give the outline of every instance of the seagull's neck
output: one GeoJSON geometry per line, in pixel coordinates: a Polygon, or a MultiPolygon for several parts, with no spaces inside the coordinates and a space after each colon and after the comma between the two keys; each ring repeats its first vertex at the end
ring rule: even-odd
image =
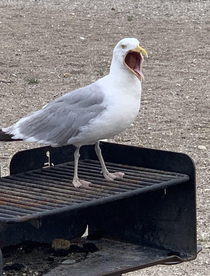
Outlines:
{"type": "Polygon", "coordinates": [[[110,82],[115,86],[121,87],[127,89],[129,88],[130,92],[134,94],[134,95],[139,97],[139,94],[141,94],[141,83],[139,79],[126,68],[124,66],[122,67],[116,66],[112,63],[111,67],[110,68],[110,72],[108,76],[110,82]]]}

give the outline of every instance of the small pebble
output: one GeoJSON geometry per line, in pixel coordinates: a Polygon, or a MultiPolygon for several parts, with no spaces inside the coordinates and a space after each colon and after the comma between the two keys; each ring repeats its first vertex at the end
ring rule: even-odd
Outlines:
{"type": "Polygon", "coordinates": [[[49,256],[46,260],[51,263],[54,262],[54,258],[50,256],[50,258],[49,256]]]}
{"type": "Polygon", "coordinates": [[[76,244],[72,244],[70,247],[71,252],[76,253],[84,251],[83,250],[83,248],[82,248],[76,244]]]}
{"type": "Polygon", "coordinates": [[[65,265],[70,265],[76,263],[76,261],[72,259],[68,259],[64,261],[61,263],[65,265]]]}
{"type": "Polygon", "coordinates": [[[200,145],[199,144],[198,149],[202,150],[206,150],[206,146],[202,145],[200,145]]]}
{"type": "Polygon", "coordinates": [[[52,247],[55,251],[62,250],[60,249],[68,250],[70,248],[70,244],[71,244],[68,240],[62,239],[54,239],[52,243],[52,247]]]}
{"type": "Polygon", "coordinates": [[[53,256],[64,257],[68,255],[69,254],[69,250],[63,249],[58,249],[60,250],[56,250],[53,254],[53,256]]]}
{"type": "Polygon", "coordinates": [[[69,78],[73,75],[72,74],[67,72],[68,73],[64,73],[63,76],[65,78],[69,78]]]}

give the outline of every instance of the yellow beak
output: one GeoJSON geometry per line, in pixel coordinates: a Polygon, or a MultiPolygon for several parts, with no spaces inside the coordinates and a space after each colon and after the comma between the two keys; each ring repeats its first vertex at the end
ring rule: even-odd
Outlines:
{"type": "Polygon", "coordinates": [[[147,54],[146,50],[139,46],[138,46],[134,49],[132,49],[133,52],[137,52],[142,54],[146,57],[148,58],[148,54],[147,54]]]}

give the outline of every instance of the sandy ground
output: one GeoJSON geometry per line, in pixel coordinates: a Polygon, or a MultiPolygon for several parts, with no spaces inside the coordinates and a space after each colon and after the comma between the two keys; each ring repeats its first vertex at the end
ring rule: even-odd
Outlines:
{"type": "MultiPolygon", "coordinates": [[[[198,242],[203,248],[197,259],[190,262],[174,266],[157,266],[132,273],[127,275],[209,275],[210,267],[210,211],[209,207],[210,151],[209,141],[210,131],[210,86],[208,81],[210,52],[209,45],[210,17],[210,1],[194,0],[165,1],[159,0],[102,1],[98,0],[87,1],[46,0],[0,0],[0,112],[1,116],[0,127],[8,126],[29,113],[41,108],[44,104],[69,91],[88,84],[107,74],[109,70],[113,48],[118,41],[125,37],[135,37],[139,39],[142,45],[149,53],[149,59],[144,62],[144,70],[145,80],[143,84],[142,106],[138,117],[132,127],[112,140],[121,143],[186,153],[195,161],[197,174],[197,208],[198,242]]],[[[8,174],[8,165],[11,157],[16,151],[37,146],[32,144],[16,143],[0,143],[0,154],[1,172],[3,176],[8,174]]]]}

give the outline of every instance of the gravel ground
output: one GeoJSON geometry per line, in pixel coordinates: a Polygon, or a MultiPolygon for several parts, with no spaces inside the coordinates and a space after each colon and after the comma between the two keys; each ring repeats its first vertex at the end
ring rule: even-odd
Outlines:
{"type": "MultiPolygon", "coordinates": [[[[102,1],[98,0],[87,1],[46,0],[0,0],[0,110],[1,118],[0,127],[8,126],[29,113],[41,108],[44,104],[69,91],[88,84],[108,73],[113,49],[116,43],[124,37],[137,37],[150,56],[144,63],[144,70],[145,80],[143,84],[142,106],[138,117],[131,128],[111,140],[120,143],[186,153],[195,161],[197,175],[197,208],[198,242],[203,248],[197,259],[193,261],[173,266],[157,266],[132,273],[126,275],[209,275],[210,267],[210,212],[209,208],[210,150],[209,142],[210,130],[210,111],[209,107],[210,95],[208,78],[210,53],[209,46],[210,14],[210,0],[192,0],[167,1],[159,0],[102,1]]],[[[8,165],[12,155],[17,151],[38,145],[21,143],[0,143],[0,154],[1,172],[3,176],[8,174],[8,165]]],[[[6,275],[16,275],[9,271],[6,275]]]]}

